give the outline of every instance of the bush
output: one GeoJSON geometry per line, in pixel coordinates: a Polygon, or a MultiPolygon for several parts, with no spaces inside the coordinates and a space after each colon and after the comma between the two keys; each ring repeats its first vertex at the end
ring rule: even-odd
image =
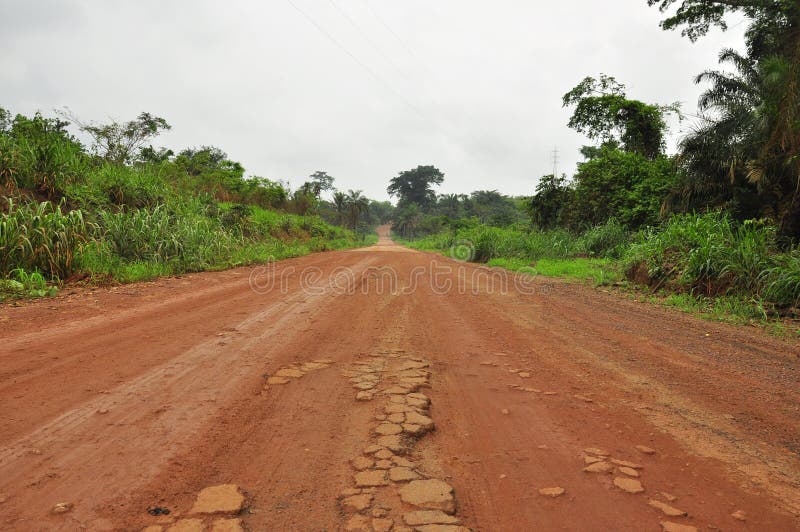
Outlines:
{"type": "Polygon", "coordinates": [[[192,271],[210,267],[222,258],[230,249],[234,243],[234,238],[216,221],[201,215],[185,215],[177,216],[169,212],[165,206],[159,205],[152,209],[139,209],[134,211],[113,213],[108,211],[99,212],[100,228],[99,240],[115,255],[129,261],[147,261],[159,263],[177,262],[181,270],[192,271]]]}
{"type": "Polygon", "coordinates": [[[625,259],[629,272],[634,272],[640,264],[646,266],[649,284],[655,288],[665,287],[678,292],[686,291],[706,296],[725,295],[738,295],[756,299],[780,307],[797,306],[800,301],[800,250],[794,249],[782,254],[777,248],[775,227],[760,221],[751,220],[738,224],[722,213],[674,216],[661,230],[651,229],[642,233],[626,254],[625,259]]]}
{"type": "Polygon", "coordinates": [[[28,189],[51,199],[62,196],[66,187],[82,176],[88,167],[88,159],[82,150],[82,146],[65,130],[66,123],[57,120],[44,118],[38,113],[32,118],[27,118],[21,115],[16,116],[8,132],[0,132],[0,175],[8,188],[28,189]]]}
{"type": "Polygon", "coordinates": [[[622,256],[630,243],[631,237],[630,232],[620,223],[615,219],[612,218],[603,224],[592,228],[579,237],[577,247],[581,249],[586,253],[594,256],[608,258],[618,258],[622,256]]]}
{"type": "Polygon", "coordinates": [[[127,209],[151,208],[164,203],[174,194],[166,182],[148,166],[133,167],[104,163],[88,172],[85,178],[67,188],[67,195],[72,202],[86,209],[116,207],[127,209]]]}
{"type": "Polygon", "coordinates": [[[56,205],[51,202],[31,203],[17,207],[12,200],[7,198],[8,212],[0,215],[0,276],[6,277],[12,270],[20,268],[27,271],[39,272],[51,279],[63,279],[75,272],[75,253],[87,236],[87,227],[81,211],[75,210],[64,213],[61,204],[56,205]]]}

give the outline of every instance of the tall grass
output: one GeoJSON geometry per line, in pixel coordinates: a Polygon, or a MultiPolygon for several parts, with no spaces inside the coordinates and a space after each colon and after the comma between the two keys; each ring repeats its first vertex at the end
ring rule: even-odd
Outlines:
{"type": "Polygon", "coordinates": [[[6,277],[13,270],[20,268],[27,271],[37,271],[52,279],[63,279],[69,277],[76,269],[75,257],[79,247],[87,238],[87,225],[84,220],[82,212],[78,210],[63,212],[62,205],[47,201],[39,203],[29,203],[18,206],[8,198],[8,212],[0,214],[0,276],[6,277]]]}
{"type": "Polygon", "coordinates": [[[577,235],[561,230],[540,231],[535,229],[501,228],[480,226],[432,235],[410,243],[412,247],[449,253],[453,250],[461,250],[462,258],[544,274],[579,276],[589,271],[593,272],[589,277],[616,281],[616,271],[624,268],[630,280],[647,284],[651,289],[702,297],[725,297],[728,302],[739,297],[759,314],[766,312],[796,313],[800,303],[800,249],[781,250],[777,244],[775,227],[765,222],[755,220],[739,223],[721,212],[675,216],[659,227],[651,227],[632,235],[620,224],[613,220],[577,235]],[[464,249],[472,251],[469,257],[463,257],[464,249]],[[550,269],[548,260],[557,266],[550,269]]]}
{"type": "Polygon", "coordinates": [[[461,229],[455,232],[446,232],[433,235],[411,242],[410,246],[419,249],[446,251],[452,249],[468,248],[472,250],[470,260],[484,263],[499,258],[508,258],[534,261],[545,258],[552,259],[561,259],[581,255],[604,258],[621,254],[630,239],[629,233],[617,221],[611,221],[606,224],[594,228],[581,235],[575,235],[564,229],[556,229],[544,231],[534,229],[506,228],[479,226],[461,229]]]}

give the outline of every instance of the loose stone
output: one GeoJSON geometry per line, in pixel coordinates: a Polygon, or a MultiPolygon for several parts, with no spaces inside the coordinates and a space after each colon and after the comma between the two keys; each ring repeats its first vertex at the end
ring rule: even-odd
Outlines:
{"type": "Polygon", "coordinates": [[[434,524],[458,524],[460,519],[437,510],[422,510],[407,513],[403,515],[403,519],[408,526],[416,526],[434,524]]]}
{"type": "Polygon", "coordinates": [[[613,466],[607,462],[603,461],[599,461],[601,462],[596,462],[583,469],[584,472],[595,473],[608,473],[613,470],[613,466]]]}
{"type": "Polygon", "coordinates": [[[632,478],[620,477],[615,477],[613,482],[617,487],[626,492],[635,494],[645,491],[640,481],[632,478]]]}
{"type": "Polygon", "coordinates": [[[227,519],[218,519],[213,522],[211,528],[211,532],[244,532],[242,525],[241,519],[237,518],[229,518],[227,519]]]}
{"type": "Polygon", "coordinates": [[[548,488],[542,488],[537,491],[542,495],[547,496],[554,498],[564,495],[567,491],[561,487],[550,487],[548,488]]]}
{"type": "Polygon", "coordinates": [[[361,487],[383,486],[388,484],[388,481],[386,477],[386,471],[382,470],[367,470],[355,474],[355,482],[356,486],[361,487]]]}
{"type": "Polygon", "coordinates": [[[662,511],[666,515],[672,517],[682,517],[688,515],[685,511],[680,510],[665,503],[655,500],[650,500],[648,504],[653,507],[662,511]]]}
{"type": "Polygon", "coordinates": [[[660,522],[663,532],[698,532],[697,528],[693,526],[675,523],[669,522],[660,522]]]}
{"type": "Polygon", "coordinates": [[[191,514],[200,513],[206,514],[221,513],[236,513],[241,510],[245,500],[237,485],[233,484],[224,484],[215,486],[208,487],[201,490],[190,512],[191,514]]]}
{"type": "Polygon", "coordinates": [[[407,467],[392,467],[389,472],[389,477],[391,481],[396,482],[405,482],[418,479],[420,478],[420,475],[411,469],[407,467]]]}
{"type": "Polygon", "coordinates": [[[344,499],[341,502],[342,507],[345,511],[350,513],[363,511],[371,505],[374,497],[371,493],[365,493],[351,496],[344,499]]]}
{"type": "Polygon", "coordinates": [[[422,508],[427,509],[440,510],[446,513],[451,514],[455,512],[455,502],[453,492],[453,488],[445,482],[437,479],[429,479],[425,480],[414,480],[399,489],[399,493],[403,502],[422,508]]]}

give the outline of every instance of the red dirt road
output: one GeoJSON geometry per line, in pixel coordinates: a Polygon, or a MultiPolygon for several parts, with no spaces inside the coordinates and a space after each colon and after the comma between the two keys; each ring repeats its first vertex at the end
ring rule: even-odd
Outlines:
{"type": "Polygon", "coordinates": [[[443,508],[464,527],[478,531],[567,530],[662,530],[662,521],[704,530],[800,530],[800,346],[764,336],[757,331],[704,322],[666,309],[636,303],[580,285],[512,277],[501,272],[399,247],[384,238],[375,247],[282,261],[273,267],[274,287],[266,286],[269,275],[246,268],[105,289],[83,290],[54,299],[0,307],[0,530],[141,530],[149,526],[187,530],[235,529],[256,530],[415,530],[409,515],[419,508],[401,496],[409,477],[442,480],[454,488],[454,501],[422,501],[420,508],[443,508]],[[220,484],[236,484],[244,495],[242,510],[212,515],[191,510],[199,491],[220,484]],[[367,507],[356,511],[340,493],[364,494],[367,507]],[[619,487],[624,479],[639,481],[644,492],[630,494],[619,487]],[[379,479],[375,488],[359,486],[365,472],[379,479]],[[650,501],[687,513],[669,517],[650,501]],[[564,488],[557,498],[539,494],[540,488],[564,488]],[[614,461],[630,461],[638,467],[622,471],[614,461]],[[170,515],[150,515],[152,507],[169,508],[170,515]],[[52,513],[58,502],[71,504],[65,513],[52,513]],[[601,472],[583,471],[595,459],[601,472]]]}

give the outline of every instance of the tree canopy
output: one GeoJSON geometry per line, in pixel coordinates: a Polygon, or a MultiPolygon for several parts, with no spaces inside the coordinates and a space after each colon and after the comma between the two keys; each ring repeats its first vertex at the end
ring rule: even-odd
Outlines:
{"type": "Polygon", "coordinates": [[[437,167],[432,166],[419,166],[413,169],[400,172],[399,175],[391,179],[390,184],[387,189],[388,194],[394,197],[398,197],[398,206],[402,206],[413,203],[421,207],[427,206],[431,204],[435,201],[435,193],[433,190],[433,186],[441,184],[444,179],[444,175],[437,167]]]}
{"type": "Polygon", "coordinates": [[[562,102],[565,107],[575,107],[568,126],[590,138],[605,144],[612,143],[620,146],[627,151],[638,153],[651,159],[657,157],[664,148],[664,138],[667,127],[665,120],[665,115],[679,111],[677,104],[664,106],[644,103],[638,100],[627,99],[624,86],[611,76],[602,75],[598,78],[587,77],[571,90],[563,96],[562,102]]]}

